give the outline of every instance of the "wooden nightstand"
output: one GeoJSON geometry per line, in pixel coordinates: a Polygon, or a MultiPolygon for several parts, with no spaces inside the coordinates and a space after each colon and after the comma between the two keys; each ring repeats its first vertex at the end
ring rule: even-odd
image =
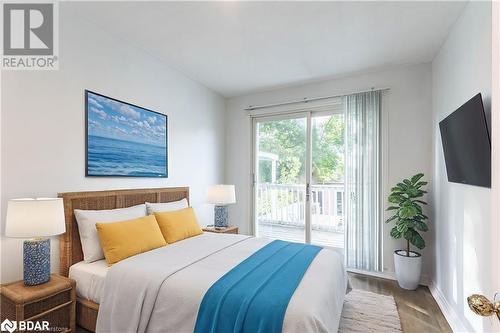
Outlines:
{"type": "Polygon", "coordinates": [[[229,226],[225,228],[206,227],[202,228],[202,230],[206,232],[221,233],[234,234],[238,234],[238,230],[239,230],[237,226],[229,226]]]}
{"type": "Polygon", "coordinates": [[[50,331],[59,332],[75,332],[75,328],[76,284],[74,280],[55,274],[51,274],[51,279],[47,283],[35,286],[25,286],[22,280],[0,286],[1,312],[0,316],[2,322],[7,318],[12,321],[28,321],[39,322],[41,326],[43,321],[48,321],[50,331]]]}

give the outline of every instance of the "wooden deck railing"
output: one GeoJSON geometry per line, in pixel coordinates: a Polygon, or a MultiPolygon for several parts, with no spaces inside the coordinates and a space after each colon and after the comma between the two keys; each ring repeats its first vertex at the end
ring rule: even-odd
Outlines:
{"type": "MultiPolygon", "coordinates": [[[[286,226],[291,226],[304,227],[306,190],[305,185],[292,185],[265,183],[258,184],[257,201],[258,205],[257,210],[258,224],[274,224],[286,226]]],[[[311,185],[311,214],[312,218],[311,222],[313,230],[319,230],[339,232],[343,232],[344,223],[344,186],[341,182],[336,184],[320,185],[311,185]]]]}

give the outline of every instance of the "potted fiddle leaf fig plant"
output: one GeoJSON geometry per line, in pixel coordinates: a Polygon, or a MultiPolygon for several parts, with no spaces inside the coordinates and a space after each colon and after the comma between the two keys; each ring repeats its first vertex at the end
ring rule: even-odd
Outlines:
{"type": "Polygon", "coordinates": [[[394,260],[396,277],[400,287],[409,290],[415,290],[418,286],[421,274],[422,258],[421,254],[415,251],[411,251],[410,244],[421,250],[425,247],[426,243],[420,233],[428,231],[428,226],[426,222],[429,218],[422,211],[422,205],[428,204],[421,199],[427,192],[423,189],[428,182],[423,181],[424,173],[418,173],[409,179],[405,179],[392,188],[388,200],[390,205],[386,210],[395,214],[385,221],[388,223],[392,222],[396,225],[391,229],[390,234],[393,238],[398,239],[404,238],[406,241],[406,249],[402,249],[394,251],[394,260]]]}

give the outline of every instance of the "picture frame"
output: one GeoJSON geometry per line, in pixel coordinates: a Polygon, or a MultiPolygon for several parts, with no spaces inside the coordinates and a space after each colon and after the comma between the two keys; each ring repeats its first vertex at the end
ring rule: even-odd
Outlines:
{"type": "Polygon", "coordinates": [[[168,178],[168,115],[130,103],[100,94],[89,90],[85,90],[85,177],[135,177],[168,178]]]}

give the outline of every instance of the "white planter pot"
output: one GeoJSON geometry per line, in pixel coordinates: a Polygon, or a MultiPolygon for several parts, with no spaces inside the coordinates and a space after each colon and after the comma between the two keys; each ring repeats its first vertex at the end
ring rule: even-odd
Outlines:
{"type": "Polygon", "coordinates": [[[422,262],[422,258],[420,254],[416,252],[410,251],[410,255],[408,258],[406,250],[398,250],[394,252],[394,260],[396,277],[399,285],[402,289],[413,290],[417,289],[420,281],[421,273],[422,262]]]}

